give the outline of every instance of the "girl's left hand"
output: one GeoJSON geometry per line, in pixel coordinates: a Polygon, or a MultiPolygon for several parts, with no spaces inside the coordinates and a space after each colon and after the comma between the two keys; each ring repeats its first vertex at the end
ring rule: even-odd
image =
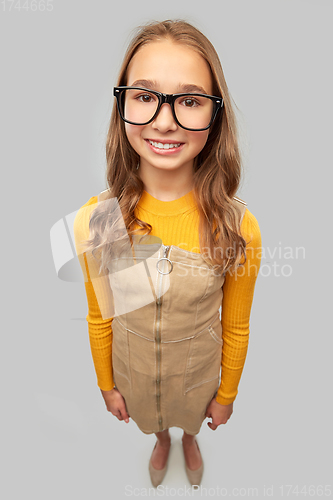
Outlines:
{"type": "Polygon", "coordinates": [[[208,418],[212,418],[212,422],[207,422],[207,424],[212,430],[216,430],[219,425],[227,423],[228,420],[231,416],[233,412],[233,403],[226,405],[222,405],[216,401],[215,396],[214,396],[207,408],[205,416],[208,418]]]}

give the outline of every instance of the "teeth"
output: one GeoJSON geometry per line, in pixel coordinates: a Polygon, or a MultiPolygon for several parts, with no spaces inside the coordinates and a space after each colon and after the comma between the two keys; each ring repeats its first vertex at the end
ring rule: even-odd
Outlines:
{"type": "Polygon", "coordinates": [[[151,144],[155,147],[161,149],[167,149],[179,147],[181,143],[168,143],[164,144],[159,142],[156,142],[149,140],[150,144],[151,144]]]}

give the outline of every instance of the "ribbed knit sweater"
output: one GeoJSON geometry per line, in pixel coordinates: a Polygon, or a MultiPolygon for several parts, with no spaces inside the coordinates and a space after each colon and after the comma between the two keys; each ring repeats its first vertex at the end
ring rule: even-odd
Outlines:
{"type": "MultiPolygon", "coordinates": [[[[256,279],[259,271],[261,255],[261,236],[258,222],[252,213],[246,209],[241,226],[241,232],[247,243],[247,262],[235,273],[231,274],[227,272],[223,286],[222,313],[221,317],[223,342],[221,364],[222,364],[221,381],[216,398],[217,402],[223,405],[230,404],[235,400],[248,349],[250,326],[250,316],[256,279]]],[[[82,241],[89,238],[89,223],[91,212],[96,208],[98,199],[94,196],[78,211],[74,223],[74,232],[76,249],[85,280],[85,284],[88,306],[87,320],[91,351],[97,378],[97,384],[100,389],[107,391],[114,387],[112,368],[112,318],[104,319],[106,315],[101,313],[101,302],[97,300],[89,272],[86,254],[82,250],[82,241]]],[[[160,201],[144,190],[136,210],[136,217],[152,225],[153,230],[151,234],[160,238],[164,245],[173,245],[192,252],[200,253],[199,236],[199,215],[192,191],[178,199],[171,201],[160,201]]]]}

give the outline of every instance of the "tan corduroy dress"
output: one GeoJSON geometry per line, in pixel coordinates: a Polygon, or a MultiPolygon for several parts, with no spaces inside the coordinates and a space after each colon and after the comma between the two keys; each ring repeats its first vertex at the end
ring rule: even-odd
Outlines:
{"type": "MultiPolygon", "coordinates": [[[[112,323],[113,338],[112,343],[112,362],[114,383],[125,400],[128,414],[145,434],[155,433],[174,426],[182,428],[187,434],[195,435],[199,433],[208,404],[217,392],[220,382],[222,347],[222,329],[219,310],[222,303],[222,288],[225,277],[217,273],[204,260],[201,254],[184,250],[174,245],[165,246],[158,243],[146,244],[135,243],[133,249],[124,252],[109,264],[109,277],[114,303],[115,314],[112,323]]],[[[244,216],[246,204],[235,197],[235,203],[239,208],[240,218],[244,216]]]]}

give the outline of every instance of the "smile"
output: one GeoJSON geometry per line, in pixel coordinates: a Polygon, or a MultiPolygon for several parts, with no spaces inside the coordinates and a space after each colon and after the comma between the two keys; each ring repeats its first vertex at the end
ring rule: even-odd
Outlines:
{"type": "Polygon", "coordinates": [[[148,142],[153,146],[156,148],[161,149],[167,149],[165,150],[177,148],[182,144],[180,143],[164,143],[152,141],[148,139],[148,142]]]}

